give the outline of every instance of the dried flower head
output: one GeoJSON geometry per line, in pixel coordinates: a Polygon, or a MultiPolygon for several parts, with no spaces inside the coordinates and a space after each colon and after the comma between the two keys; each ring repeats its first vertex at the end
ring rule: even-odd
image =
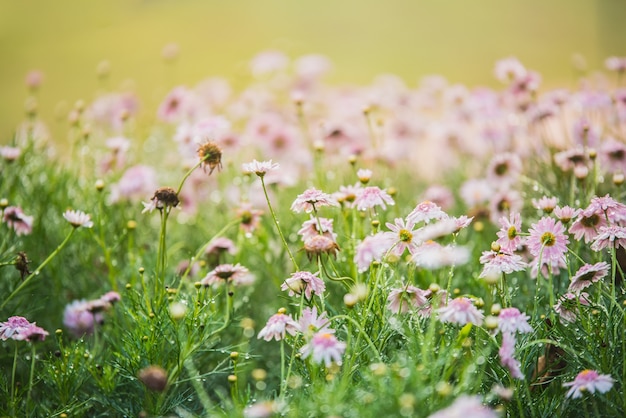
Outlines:
{"type": "Polygon", "coordinates": [[[176,192],[173,188],[169,187],[162,187],[156,190],[154,194],[149,203],[143,202],[144,208],[143,213],[147,212],[151,212],[155,209],[163,210],[163,208],[174,207],[178,206],[180,201],[176,192]]]}
{"type": "Polygon", "coordinates": [[[206,172],[206,167],[209,166],[209,174],[211,174],[216,167],[219,171],[222,167],[221,162],[222,151],[216,143],[212,141],[208,141],[198,147],[197,153],[203,165],[203,168],[206,172]]]}
{"type": "Polygon", "coordinates": [[[23,280],[27,275],[32,274],[29,270],[28,265],[31,261],[28,258],[26,253],[22,251],[18,252],[16,257],[15,264],[16,269],[20,272],[21,279],[23,280]]]}
{"type": "Polygon", "coordinates": [[[310,260],[315,256],[319,256],[323,254],[330,254],[335,255],[339,251],[339,247],[337,243],[331,238],[327,236],[323,235],[318,235],[307,239],[304,243],[304,248],[310,260]]]}

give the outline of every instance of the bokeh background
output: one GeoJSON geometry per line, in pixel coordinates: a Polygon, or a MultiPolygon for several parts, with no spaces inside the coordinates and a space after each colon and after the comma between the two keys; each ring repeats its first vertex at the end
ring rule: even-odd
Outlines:
{"type": "Polygon", "coordinates": [[[178,84],[192,85],[209,76],[226,76],[236,84],[245,82],[248,62],[259,51],[278,48],[294,58],[307,53],[325,53],[334,63],[329,83],[368,84],[377,74],[394,73],[413,86],[425,75],[440,74],[452,81],[471,85],[497,85],[492,75],[493,64],[498,59],[512,55],[543,75],[544,87],[572,87],[579,75],[573,63],[590,72],[602,69],[604,60],[609,55],[626,55],[626,0],[483,0],[467,1],[445,0],[430,1],[414,0],[119,0],[94,1],[82,0],[0,0],[0,144],[9,142],[16,126],[23,117],[24,101],[27,95],[23,80],[28,70],[39,69],[46,75],[39,97],[40,115],[59,126],[50,128],[58,135],[64,109],[79,99],[92,100],[101,87],[96,76],[96,67],[105,59],[111,64],[110,88],[134,89],[140,96],[145,111],[158,102],[171,86],[178,84]],[[172,41],[180,46],[180,56],[174,68],[165,66],[161,54],[163,47],[172,41]]]}

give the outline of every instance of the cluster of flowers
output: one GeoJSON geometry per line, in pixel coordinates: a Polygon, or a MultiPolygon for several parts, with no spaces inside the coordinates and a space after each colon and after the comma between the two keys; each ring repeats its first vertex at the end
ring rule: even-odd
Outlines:
{"type": "Polygon", "coordinates": [[[104,323],[104,312],[109,310],[113,304],[122,299],[117,292],[111,291],[97,299],[91,300],[77,300],[67,305],[64,312],[63,323],[73,335],[80,337],[86,334],[88,335],[94,332],[96,325],[104,323]]]}
{"type": "Polygon", "coordinates": [[[341,365],[342,356],[346,348],[346,344],[338,340],[335,336],[335,330],[329,327],[330,321],[325,311],[318,315],[317,307],[309,308],[308,307],[303,309],[300,317],[297,322],[282,308],[274,315],[268,319],[266,326],[258,333],[257,338],[262,338],[267,341],[274,339],[278,341],[284,339],[287,332],[293,336],[299,332],[303,335],[305,343],[300,350],[303,359],[311,357],[313,361],[318,364],[324,363],[327,368],[334,362],[341,365]]]}

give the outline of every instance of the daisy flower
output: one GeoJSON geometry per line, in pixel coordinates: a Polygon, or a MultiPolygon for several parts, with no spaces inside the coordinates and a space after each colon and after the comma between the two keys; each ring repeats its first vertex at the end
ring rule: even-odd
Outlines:
{"type": "Polygon", "coordinates": [[[575,217],[580,213],[580,209],[576,209],[566,206],[561,207],[557,205],[554,209],[554,214],[563,224],[567,224],[575,217]]]}
{"type": "Polygon", "coordinates": [[[506,308],[501,310],[498,316],[498,330],[504,334],[527,333],[532,332],[532,329],[528,322],[529,317],[521,312],[516,308],[512,307],[513,308],[506,308]]]}
{"type": "Polygon", "coordinates": [[[451,323],[463,326],[469,323],[480,326],[483,321],[484,315],[475,307],[470,299],[465,297],[460,297],[449,301],[448,305],[440,308],[436,311],[438,312],[440,321],[446,323],[451,323]]]}
{"type": "Polygon", "coordinates": [[[234,265],[230,264],[223,264],[218,266],[207,274],[200,282],[204,286],[209,286],[227,281],[231,282],[235,285],[246,285],[251,283],[255,280],[247,268],[238,264],[234,265]]]}
{"type": "Polygon", "coordinates": [[[359,273],[365,272],[373,261],[382,261],[383,257],[393,244],[392,240],[385,232],[381,232],[372,236],[367,236],[357,247],[355,252],[354,261],[357,266],[359,273]]]}
{"type": "Polygon", "coordinates": [[[531,254],[536,257],[540,257],[547,262],[562,260],[567,252],[567,247],[569,240],[565,234],[565,228],[561,223],[551,218],[545,217],[532,225],[529,231],[530,235],[527,240],[528,247],[531,254]]]}
{"type": "Polygon", "coordinates": [[[570,227],[568,232],[574,235],[574,239],[578,241],[583,237],[585,243],[588,243],[595,239],[599,228],[607,225],[606,220],[602,212],[598,213],[595,209],[591,209],[587,208],[579,213],[576,219],[570,227]]]}
{"type": "Polygon", "coordinates": [[[304,222],[301,228],[297,233],[302,236],[302,240],[305,241],[317,235],[324,235],[334,240],[336,239],[337,235],[333,231],[333,224],[334,220],[332,219],[320,217],[316,218],[311,215],[310,219],[304,222]],[[321,227],[321,231],[319,230],[321,227]]]}
{"type": "Polygon", "coordinates": [[[538,200],[532,198],[532,203],[535,208],[541,210],[545,213],[549,214],[553,212],[556,206],[558,201],[556,197],[551,198],[544,196],[538,200]]]}
{"type": "Polygon", "coordinates": [[[470,255],[468,248],[449,245],[444,246],[433,241],[426,241],[415,249],[412,256],[411,261],[418,266],[431,270],[447,266],[464,264],[469,261],[470,255]]]}
{"type": "Polygon", "coordinates": [[[484,251],[479,263],[484,264],[483,270],[479,277],[482,278],[494,276],[499,276],[503,273],[509,274],[516,271],[523,271],[528,267],[528,263],[524,262],[521,256],[502,251],[500,252],[488,251],[484,251]]]}
{"type": "Polygon", "coordinates": [[[596,391],[600,393],[606,393],[612,388],[615,381],[610,375],[600,374],[596,371],[587,369],[579,373],[573,381],[569,382],[563,383],[563,387],[570,387],[565,397],[574,398],[580,398],[583,392],[595,393],[596,391]]]}
{"type": "Polygon", "coordinates": [[[605,277],[608,273],[610,269],[609,263],[604,262],[600,262],[595,264],[585,264],[572,276],[568,291],[578,293],[582,290],[605,277]]]}
{"type": "Polygon", "coordinates": [[[253,173],[260,177],[264,177],[268,171],[276,170],[280,167],[278,163],[273,163],[272,160],[259,162],[255,159],[250,163],[244,163],[242,166],[244,173],[248,174],[253,173]]]}
{"type": "Polygon", "coordinates": [[[487,407],[483,405],[479,397],[475,396],[461,395],[450,406],[430,415],[428,418],[498,418],[499,414],[487,407]]]}
{"type": "Polygon", "coordinates": [[[522,161],[518,155],[511,153],[503,153],[494,156],[487,167],[487,176],[489,180],[495,184],[502,186],[507,186],[507,187],[516,182],[522,170],[522,161]]]}
{"type": "Polygon", "coordinates": [[[258,333],[257,338],[259,339],[263,338],[266,342],[272,339],[278,341],[285,338],[287,332],[288,333],[294,336],[299,329],[299,325],[295,322],[291,316],[286,314],[286,310],[282,307],[276,314],[269,318],[265,327],[258,333]]]}
{"type": "Polygon", "coordinates": [[[379,206],[386,210],[387,205],[394,205],[395,203],[391,196],[386,192],[375,186],[363,188],[357,196],[354,202],[354,204],[358,210],[363,211],[379,206]]]}
{"type": "Polygon", "coordinates": [[[594,251],[600,251],[608,247],[613,248],[620,248],[618,247],[626,248],[626,228],[618,225],[612,225],[610,226],[603,226],[598,229],[598,233],[593,242],[590,248],[594,251]]]}
{"type": "Polygon", "coordinates": [[[293,296],[296,294],[300,295],[304,292],[306,299],[310,300],[313,293],[321,297],[326,289],[324,281],[318,277],[319,272],[313,273],[303,271],[299,271],[291,274],[291,277],[285,280],[281,287],[281,290],[289,290],[289,296],[293,296]]]}
{"type": "Polygon", "coordinates": [[[31,324],[26,318],[19,316],[12,316],[5,322],[0,322],[0,339],[4,341],[9,339],[20,340],[19,335],[25,331],[31,324]]]}
{"type": "Polygon", "coordinates": [[[427,304],[427,293],[428,292],[414,286],[409,285],[401,288],[392,289],[387,299],[387,308],[392,312],[396,314],[402,313],[403,314],[407,313],[410,309],[419,309],[427,304]]]}
{"type": "Polygon", "coordinates": [[[302,354],[302,358],[305,359],[311,356],[313,361],[318,364],[324,363],[327,368],[334,362],[341,365],[341,359],[346,347],[345,343],[338,340],[333,334],[326,332],[319,332],[313,336],[311,340],[301,348],[300,353],[302,354]]]}
{"type": "Polygon", "coordinates": [[[81,211],[67,210],[62,216],[75,228],[81,227],[90,228],[93,226],[93,222],[91,220],[89,215],[81,211]]]}
{"type": "Polygon", "coordinates": [[[519,361],[514,357],[515,351],[515,338],[513,334],[507,333],[503,333],[502,340],[502,344],[499,350],[499,355],[501,364],[509,370],[511,374],[511,376],[517,379],[524,379],[524,375],[521,370],[521,365],[519,361]]]}
{"type": "Polygon", "coordinates": [[[254,209],[250,203],[242,203],[240,207],[236,211],[237,216],[241,219],[240,227],[248,234],[252,234],[258,227],[260,223],[263,212],[262,210],[254,209]]]}
{"type": "Polygon", "coordinates": [[[307,307],[303,309],[302,314],[298,321],[299,329],[304,335],[306,340],[309,340],[314,335],[319,332],[333,334],[335,331],[329,327],[330,322],[325,311],[318,315],[317,309],[314,305],[312,308],[307,307]]]}
{"type": "Polygon", "coordinates": [[[518,249],[524,242],[524,238],[520,236],[521,228],[521,218],[520,214],[516,212],[517,213],[510,213],[508,218],[506,217],[501,217],[499,221],[501,228],[497,233],[498,238],[497,242],[500,246],[502,250],[512,253],[518,249]]]}
{"type": "Polygon", "coordinates": [[[392,243],[392,253],[399,257],[403,254],[406,249],[412,254],[418,243],[414,240],[414,234],[417,232],[413,229],[415,224],[411,221],[405,221],[400,218],[396,218],[393,224],[391,223],[386,223],[387,228],[391,231],[384,233],[392,243]]]}
{"type": "Polygon", "coordinates": [[[558,302],[554,307],[555,312],[559,314],[561,322],[575,322],[577,318],[578,306],[589,306],[589,295],[583,291],[578,295],[568,292],[559,298],[558,302]]]}
{"type": "Polygon", "coordinates": [[[314,188],[312,188],[307,190],[303,193],[297,196],[296,200],[292,203],[291,210],[294,212],[299,213],[303,212],[310,213],[318,209],[323,206],[339,206],[339,204],[332,196],[314,188]]]}
{"type": "Polygon", "coordinates": [[[425,201],[418,204],[407,217],[407,221],[410,221],[416,224],[420,222],[428,223],[432,220],[436,220],[445,219],[449,217],[438,205],[433,202],[429,201],[425,201]]]}

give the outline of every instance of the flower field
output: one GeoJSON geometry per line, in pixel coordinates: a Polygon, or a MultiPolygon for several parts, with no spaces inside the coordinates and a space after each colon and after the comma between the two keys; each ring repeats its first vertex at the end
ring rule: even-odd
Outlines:
{"type": "MultiPolygon", "coordinates": [[[[427,77],[417,86],[408,86],[398,77],[388,74],[362,86],[328,85],[323,78],[333,64],[323,55],[288,56],[278,51],[265,51],[249,61],[247,84],[236,88],[224,77],[172,88],[154,108],[128,90],[101,90],[93,100],[76,102],[64,117],[67,142],[53,140],[36,104],[47,88],[41,72],[26,75],[27,100],[24,121],[0,149],[0,291],[0,415],[20,417],[220,417],[573,417],[624,416],[626,369],[626,208],[624,186],[626,167],[626,58],[608,57],[603,73],[580,80],[575,88],[543,89],[540,75],[512,56],[495,63],[493,76],[502,84],[496,89],[453,84],[438,76],[427,77]]],[[[177,48],[173,43],[163,51],[165,61],[176,60],[177,48]]],[[[103,66],[97,75],[105,80],[109,70],[103,66]]]]}

